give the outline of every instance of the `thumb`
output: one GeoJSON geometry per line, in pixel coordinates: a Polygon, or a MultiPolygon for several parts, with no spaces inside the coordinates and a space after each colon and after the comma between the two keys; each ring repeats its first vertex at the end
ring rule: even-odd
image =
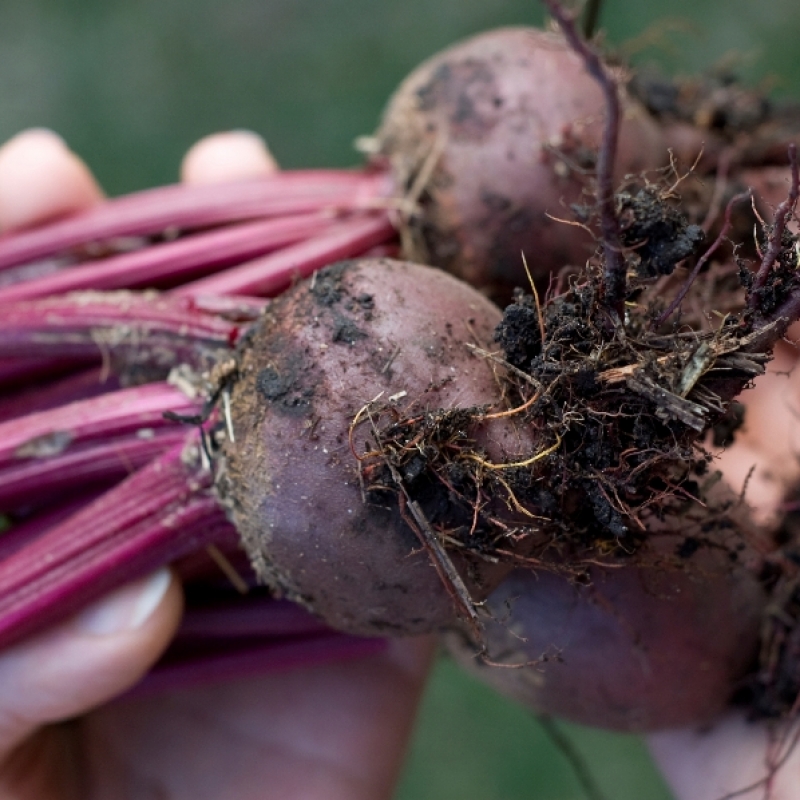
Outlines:
{"type": "Polygon", "coordinates": [[[0,232],[33,226],[97,205],[103,198],[102,192],[85,164],[72,152],[58,135],[46,129],[29,129],[12,138],[0,147],[0,232]]]}
{"type": "Polygon", "coordinates": [[[136,683],[162,653],[172,637],[180,620],[183,600],[179,583],[168,569],[163,568],[150,576],[125,586],[58,627],[21,643],[0,653],[0,763],[19,744],[41,726],[81,714],[121,693],[136,683]]]}

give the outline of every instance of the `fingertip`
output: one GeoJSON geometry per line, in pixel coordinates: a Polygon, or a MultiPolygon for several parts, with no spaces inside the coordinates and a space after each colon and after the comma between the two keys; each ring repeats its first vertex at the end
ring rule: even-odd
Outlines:
{"type": "Polygon", "coordinates": [[[14,646],[0,654],[0,755],[10,750],[40,726],[82,714],[131,688],[158,659],[174,635],[182,615],[183,597],[180,583],[165,567],[149,576],[126,585],[58,627],[14,646]]]}
{"type": "Polygon", "coordinates": [[[213,134],[203,138],[190,148],[182,162],[180,172],[181,181],[188,184],[209,184],[267,176],[278,171],[278,165],[268,148],[264,139],[254,132],[243,130],[236,130],[213,134]]]}
{"type": "Polygon", "coordinates": [[[74,627],[81,635],[104,636],[116,636],[130,634],[141,635],[143,628],[150,638],[155,633],[162,633],[162,629],[171,627],[174,608],[173,598],[167,596],[178,583],[168,568],[162,568],[146,578],[129,584],[121,588],[100,602],[93,605],[73,618],[74,627]],[[166,612],[169,619],[163,619],[166,612]],[[157,628],[153,629],[155,623],[157,628]]]}
{"type": "Polygon", "coordinates": [[[10,139],[0,149],[0,230],[10,230],[32,226],[91,207],[103,200],[103,193],[86,165],[67,146],[62,138],[48,129],[36,128],[24,131],[10,139]]]}
{"type": "Polygon", "coordinates": [[[713,726],[702,730],[680,729],[651,734],[648,738],[648,745],[656,762],[664,774],[677,800],[718,800],[722,797],[738,797],[744,800],[760,800],[763,796],[769,779],[770,797],[785,800],[800,797],[800,750],[793,744],[795,735],[785,721],[777,722],[775,730],[770,730],[767,723],[747,720],[742,713],[730,713],[715,722],[713,726]],[[792,748],[781,753],[786,756],[776,768],[775,755],[776,733],[792,748]]]}

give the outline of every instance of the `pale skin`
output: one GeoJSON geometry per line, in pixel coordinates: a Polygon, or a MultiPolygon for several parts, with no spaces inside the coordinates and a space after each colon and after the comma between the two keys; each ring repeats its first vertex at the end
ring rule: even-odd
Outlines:
{"type": "MultiPolygon", "coordinates": [[[[167,646],[180,620],[183,596],[177,580],[165,569],[121,589],[70,621],[0,653],[0,800],[108,800],[120,798],[230,799],[379,800],[392,797],[434,645],[429,638],[392,642],[382,654],[363,659],[129,701],[117,699],[145,673],[167,646]]],[[[765,519],[771,516],[786,487],[798,481],[800,379],[795,348],[781,344],[773,371],[747,394],[747,428],[720,463],[730,483],[738,488],[753,464],[755,469],[747,497],[765,519]]],[[[0,147],[0,231],[26,227],[103,202],[103,194],[88,169],[54,133],[28,130],[0,147]]],[[[650,736],[651,750],[679,800],[713,800],[755,782],[766,774],[767,730],[731,714],[703,732],[682,729],[650,736]]],[[[232,132],[204,138],[187,153],[181,168],[181,179],[188,183],[206,183],[267,173],[278,168],[260,139],[246,132],[232,132]]],[[[800,800],[800,750],[779,771],[771,787],[772,800],[800,800]]],[[[764,797],[762,786],[741,796],[751,800],[764,797]]]]}

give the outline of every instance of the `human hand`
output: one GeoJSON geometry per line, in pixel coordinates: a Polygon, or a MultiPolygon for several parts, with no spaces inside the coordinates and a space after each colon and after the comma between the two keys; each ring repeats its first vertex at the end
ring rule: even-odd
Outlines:
{"type": "Polygon", "coordinates": [[[721,800],[735,797],[739,800],[794,800],[800,797],[800,752],[797,747],[796,726],[781,726],[772,730],[767,724],[748,721],[742,713],[730,713],[704,730],[666,731],[648,736],[650,750],[675,794],[676,800],[721,800]]]}
{"type": "MultiPolygon", "coordinates": [[[[800,727],[783,722],[776,724],[748,721],[743,712],[731,712],[704,729],[667,731],[651,735],[648,740],[651,752],[665,775],[678,800],[720,800],[729,796],[747,800],[795,800],[800,797],[800,750],[797,746],[800,727]]],[[[800,350],[786,341],[780,341],[766,375],[740,397],[746,406],[745,425],[737,434],[734,444],[721,454],[718,464],[730,485],[737,488],[747,484],[747,501],[762,520],[769,518],[784,499],[800,483],[800,432],[797,425],[798,405],[800,398],[800,350]]],[[[785,171],[768,184],[751,175],[758,194],[773,208],[784,199],[788,185],[785,171]]],[[[799,332],[796,324],[790,331],[790,338],[796,340],[799,332]]]]}
{"type": "MultiPolygon", "coordinates": [[[[0,653],[0,797],[12,800],[54,800],[127,797],[214,798],[281,798],[373,800],[390,796],[401,763],[433,645],[429,638],[391,642],[382,653],[366,658],[137,699],[114,699],[136,683],[165,650],[179,623],[183,599],[178,581],[166,569],[120,589],[68,622],[0,653]]],[[[25,227],[102,202],[102,193],[87,169],[53,133],[29,130],[0,148],[0,230],[25,227]]],[[[261,141],[251,134],[238,132],[207,137],[190,150],[181,167],[184,182],[205,183],[266,173],[277,167],[261,141]]]]}

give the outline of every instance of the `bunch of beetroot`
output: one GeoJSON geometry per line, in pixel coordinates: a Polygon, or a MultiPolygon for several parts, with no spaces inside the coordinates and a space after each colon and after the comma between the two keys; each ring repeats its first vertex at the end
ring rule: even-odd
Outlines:
{"type": "Polygon", "coordinates": [[[63,617],[112,587],[168,561],[185,577],[189,609],[178,639],[149,680],[155,686],[360,653],[380,645],[378,637],[449,629],[453,649],[497,684],[538,708],[605,726],[644,730],[710,718],[744,685],[761,710],[779,714],[793,705],[799,688],[792,626],[764,625],[769,593],[781,590],[783,619],[800,611],[787,545],[754,524],[739,493],[722,485],[703,443],[729,437],[737,424],[736,396],[757,377],[800,308],[797,240],[791,229],[800,181],[793,148],[780,206],[764,207],[755,247],[744,187],[792,138],[769,115],[728,128],[699,113],[718,96],[698,86],[692,100],[656,108],[646,86],[627,93],[625,73],[602,62],[558,4],[547,2],[563,33],[511,28],[479,36],[430,60],[406,80],[392,99],[363,171],[286,173],[224,187],[169,187],[118,199],[80,216],[0,239],[0,505],[10,525],[0,540],[0,642],[7,644],[63,617]],[[399,254],[442,266],[483,290],[482,294],[442,271],[388,258],[399,254]],[[771,658],[758,669],[756,656],[763,630],[771,658]],[[733,251],[727,241],[743,231],[748,241],[733,251]],[[502,315],[486,295],[511,303],[502,315]]]}

